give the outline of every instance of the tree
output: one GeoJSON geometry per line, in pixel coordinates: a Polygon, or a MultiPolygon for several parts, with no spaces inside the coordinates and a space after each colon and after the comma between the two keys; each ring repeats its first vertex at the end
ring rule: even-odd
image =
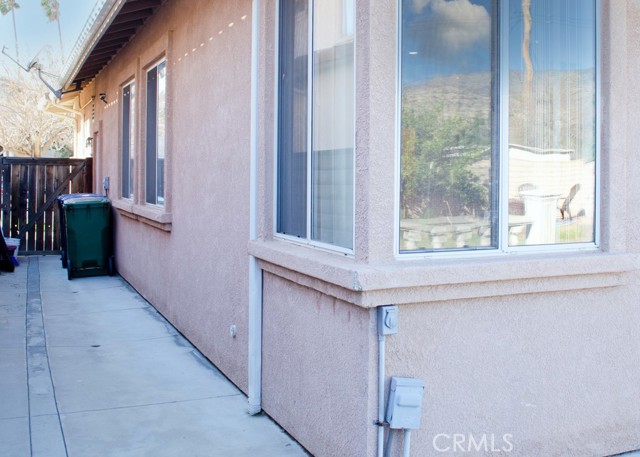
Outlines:
{"type": "Polygon", "coordinates": [[[61,32],[60,19],[59,4],[57,0],[41,0],[41,5],[44,10],[49,22],[56,21],[58,29],[59,40],[60,48],[61,60],[64,64],[64,53],[62,36],[61,32]]]}
{"type": "Polygon", "coordinates": [[[73,144],[74,127],[73,120],[59,117],[43,110],[46,100],[46,93],[41,83],[32,75],[26,78],[14,79],[7,77],[0,77],[0,143],[5,149],[5,153],[9,152],[20,156],[39,157],[49,150],[55,150],[58,156],[67,155],[73,144]]]}
{"type": "Polygon", "coordinates": [[[523,22],[524,31],[523,32],[522,53],[525,65],[526,72],[525,73],[525,82],[524,89],[526,94],[530,95],[533,76],[533,67],[531,57],[531,30],[532,26],[531,7],[531,0],[522,0],[523,22]]]}
{"type": "Polygon", "coordinates": [[[530,118],[535,118],[535,106],[532,102],[532,86],[534,71],[531,55],[531,35],[532,27],[531,4],[531,0],[522,0],[523,24],[522,56],[525,64],[525,75],[523,87],[523,101],[524,115],[523,122],[524,138],[523,140],[525,145],[532,145],[536,143],[535,133],[535,129],[531,130],[527,121],[530,118]]]}
{"type": "Polygon", "coordinates": [[[19,4],[14,1],[16,0],[0,0],[0,15],[6,16],[10,11],[12,15],[16,52],[16,60],[19,61],[19,53],[17,33],[16,23],[15,16],[15,9],[20,8],[19,4]]]}
{"type": "Polygon", "coordinates": [[[491,140],[488,133],[487,119],[479,115],[467,114],[446,114],[443,105],[425,104],[403,111],[402,166],[401,206],[407,216],[428,218],[453,215],[480,215],[489,207],[489,186],[480,172],[482,163],[489,161],[491,140]]]}

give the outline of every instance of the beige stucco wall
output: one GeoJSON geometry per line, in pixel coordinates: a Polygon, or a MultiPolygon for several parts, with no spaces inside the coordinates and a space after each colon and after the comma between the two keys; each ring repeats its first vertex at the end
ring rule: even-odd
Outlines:
{"type": "MultiPolygon", "coordinates": [[[[426,381],[424,410],[421,429],[412,435],[412,445],[421,456],[444,455],[436,448],[452,447],[454,434],[465,435],[464,447],[469,446],[470,434],[480,441],[483,435],[494,435],[497,448],[504,446],[503,436],[509,433],[513,449],[507,455],[524,456],[560,455],[565,456],[604,456],[637,449],[640,442],[640,413],[637,408],[640,386],[635,380],[639,376],[640,352],[636,334],[640,319],[637,298],[628,296],[628,291],[602,289],[568,294],[555,293],[401,306],[400,311],[400,333],[387,341],[387,374],[420,378],[426,381]]],[[[491,450],[473,455],[492,455],[491,450]]]]}
{"type": "Polygon", "coordinates": [[[374,429],[369,420],[375,412],[370,409],[369,398],[377,388],[375,372],[370,371],[376,360],[374,325],[375,321],[368,310],[353,306],[340,300],[300,286],[274,275],[265,273],[264,281],[263,376],[263,408],[314,455],[366,456],[375,454],[374,429]]]}
{"type": "MultiPolygon", "coordinates": [[[[247,387],[247,340],[248,260],[247,255],[249,192],[249,154],[251,17],[251,1],[222,1],[189,0],[167,2],[97,77],[85,92],[106,93],[107,105],[97,100],[87,108],[86,115],[93,118],[92,127],[100,130],[96,154],[96,190],[100,190],[103,176],[110,176],[110,196],[117,207],[125,210],[116,213],[116,260],[119,272],[166,316],[234,382],[245,391],[247,387]],[[138,101],[137,160],[143,164],[144,132],[140,111],[144,110],[145,70],[164,56],[167,60],[167,214],[144,213],[153,219],[171,223],[170,231],[165,231],[147,223],[122,215],[131,211],[131,205],[118,200],[120,189],[120,88],[135,77],[138,101]],[[237,336],[232,338],[229,331],[231,325],[237,325],[237,336]]],[[[143,195],[143,169],[138,169],[136,193],[143,195]]]]}

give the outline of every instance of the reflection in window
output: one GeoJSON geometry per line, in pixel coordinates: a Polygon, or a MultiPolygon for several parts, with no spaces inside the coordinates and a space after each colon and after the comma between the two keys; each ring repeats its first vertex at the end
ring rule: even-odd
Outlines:
{"type": "Polygon", "coordinates": [[[403,2],[402,43],[402,84],[401,233],[400,250],[426,250],[487,247],[493,244],[492,228],[492,196],[496,186],[492,181],[493,159],[492,91],[495,60],[492,50],[495,26],[492,20],[494,10],[490,1],[421,2],[408,0],[403,2]]]}
{"type": "Polygon", "coordinates": [[[511,245],[549,244],[594,241],[595,175],[595,80],[595,12],[593,6],[589,9],[582,0],[541,0],[526,2],[512,0],[510,4],[509,62],[509,196],[512,206],[510,225],[515,228],[518,220],[525,220],[529,225],[515,234],[513,228],[509,241],[511,245]],[[523,207],[523,215],[515,213],[514,204],[523,207]]]}
{"type": "Polygon", "coordinates": [[[594,242],[596,131],[596,88],[595,1],[569,0],[513,0],[502,2],[487,0],[403,0],[402,5],[402,54],[401,58],[402,108],[400,250],[404,252],[494,248],[513,246],[594,242]],[[507,9],[507,24],[497,27],[502,8],[507,9]],[[508,49],[499,49],[499,42],[508,43],[508,49]],[[500,182],[500,176],[508,176],[507,182],[500,182]],[[499,28],[505,36],[498,37],[499,28]]]}

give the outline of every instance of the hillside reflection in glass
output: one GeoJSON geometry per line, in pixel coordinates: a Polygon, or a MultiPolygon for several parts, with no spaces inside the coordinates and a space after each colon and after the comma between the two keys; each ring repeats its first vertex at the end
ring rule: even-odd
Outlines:
{"type": "Polygon", "coordinates": [[[403,0],[402,5],[401,88],[401,173],[399,246],[402,252],[507,248],[511,246],[594,242],[596,130],[595,89],[595,2],[579,0],[403,0]],[[508,8],[507,38],[502,41],[498,35],[500,11],[508,8]],[[499,42],[508,43],[508,49],[500,49],[499,42]],[[500,127],[508,134],[500,135],[500,127]],[[507,166],[508,173],[499,173],[507,166]]]}

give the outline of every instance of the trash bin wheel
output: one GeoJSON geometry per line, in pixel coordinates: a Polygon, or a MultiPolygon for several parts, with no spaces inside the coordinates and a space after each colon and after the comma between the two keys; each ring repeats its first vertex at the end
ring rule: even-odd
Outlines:
{"type": "Polygon", "coordinates": [[[108,266],[107,264],[108,272],[109,276],[114,276],[115,273],[114,256],[110,256],[108,259],[108,266]]]}
{"type": "Polygon", "coordinates": [[[66,264],[68,280],[71,280],[72,278],[72,270],[71,263],[69,259],[67,259],[66,264]]]}

